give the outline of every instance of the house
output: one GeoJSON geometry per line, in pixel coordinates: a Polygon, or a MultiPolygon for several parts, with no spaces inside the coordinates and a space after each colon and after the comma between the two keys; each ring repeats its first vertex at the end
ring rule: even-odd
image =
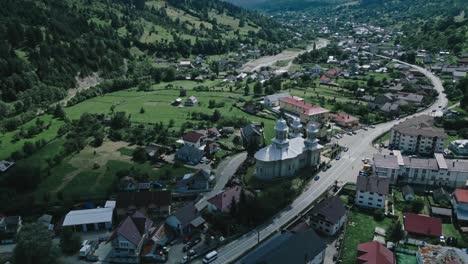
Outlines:
{"type": "Polygon", "coordinates": [[[213,141],[208,143],[207,143],[204,150],[206,155],[208,156],[212,156],[214,154],[220,149],[220,145],[217,143],[213,141]]]}
{"type": "Polygon", "coordinates": [[[211,128],[207,130],[207,134],[209,138],[218,139],[221,135],[221,134],[218,130],[218,129],[214,127],[212,128],[211,128]]]}
{"type": "Polygon", "coordinates": [[[241,264],[253,264],[264,263],[273,264],[296,263],[319,264],[324,263],[326,245],[320,237],[311,229],[306,229],[308,230],[295,232],[293,231],[284,231],[275,233],[271,238],[261,244],[250,252],[237,263],[241,264]]]}
{"type": "Polygon", "coordinates": [[[312,210],[310,214],[311,225],[313,226],[316,231],[326,234],[331,236],[336,234],[338,230],[340,230],[343,225],[345,221],[346,215],[346,209],[341,200],[338,196],[332,196],[332,197],[324,199],[317,204],[312,210]]]}
{"type": "Polygon", "coordinates": [[[259,146],[263,144],[263,129],[260,123],[256,122],[253,122],[243,127],[240,131],[244,146],[247,146],[251,144],[255,144],[255,145],[259,146]]]}
{"type": "Polygon", "coordinates": [[[366,177],[368,176],[359,175],[357,179],[356,188],[356,194],[355,205],[361,206],[381,209],[385,208],[386,199],[389,193],[389,186],[390,182],[389,179],[374,176],[366,177]]]}
{"type": "Polygon", "coordinates": [[[190,96],[189,99],[188,97],[184,103],[184,106],[196,106],[194,105],[198,104],[198,99],[194,96],[190,96]]]}
{"type": "Polygon", "coordinates": [[[456,71],[453,71],[452,75],[454,83],[455,82],[457,82],[466,77],[467,74],[466,71],[459,71],[455,70],[456,71]]]}
{"type": "Polygon", "coordinates": [[[3,160],[1,161],[0,162],[0,172],[6,172],[8,169],[14,165],[14,162],[3,160]]]}
{"type": "Polygon", "coordinates": [[[192,146],[186,145],[183,146],[183,147],[178,150],[177,151],[175,155],[176,159],[186,162],[193,165],[200,163],[200,162],[204,155],[204,151],[192,146]]]}
{"type": "Polygon", "coordinates": [[[459,140],[455,140],[450,143],[449,148],[455,155],[460,156],[468,156],[468,139],[463,139],[459,140]]]}
{"type": "Polygon", "coordinates": [[[456,189],[452,196],[452,200],[451,201],[453,209],[455,215],[457,220],[464,225],[468,225],[468,190],[464,189],[456,189]]]}
{"type": "Polygon", "coordinates": [[[10,244],[15,242],[16,236],[17,234],[20,230],[22,226],[22,220],[21,216],[0,216],[0,244],[10,244]]]}
{"type": "Polygon", "coordinates": [[[255,115],[258,111],[259,110],[257,105],[256,103],[252,101],[247,101],[241,108],[242,110],[250,114],[255,115]]]}
{"type": "Polygon", "coordinates": [[[176,188],[173,192],[180,193],[193,193],[206,192],[210,190],[210,185],[209,183],[211,175],[211,171],[206,169],[202,169],[194,173],[190,173],[183,176],[183,179],[177,182],[176,188]]]}
{"type": "Polygon", "coordinates": [[[168,148],[154,143],[151,143],[145,147],[145,150],[149,160],[151,160],[155,161],[160,160],[162,155],[168,151],[168,148]]]}
{"type": "Polygon", "coordinates": [[[136,212],[131,215],[127,216],[119,225],[106,242],[112,244],[112,262],[123,263],[140,263],[140,254],[144,245],[145,240],[149,239],[150,233],[150,229],[153,225],[153,221],[146,217],[141,212],[136,212]]]}
{"type": "Polygon", "coordinates": [[[203,133],[196,131],[191,131],[187,132],[183,135],[182,140],[184,141],[184,145],[189,146],[196,147],[194,148],[199,148],[205,145],[206,135],[203,133]]]}
{"type": "Polygon", "coordinates": [[[432,154],[435,152],[439,153],[444,151],[444,142],[448,137],[443,128],[435,127],[435,121],[433,116],[425,115],[422,115],[407,119],[393,126],[391,130],[390,144],[393,149],[397,149],[403,152],[419,154],[432,154]]]}
{"type": "Polygon", "coordinates": [[[406,232],[411,236],[422,237],[440,237],[442,234],[442,223],[441,219],[432,217],[425,215],[416,214],[412,213],[404,213],[403,218],[403,227],[406,232]]]}
{"type": "Polygon", "coordinates": [[[396,258],[393,252],[380,243],[376,241],[371,241],[365,243],[359,244],[357,248],[357,253],[356,264],[397,264],[396,258]]]}
{"type": "Polygon", "coordinates": [[[412,188],[408,185],[404,185],[402,189],[402,194],[405,201],[413,201],[415,198],[415,194],[413,188],[412,188]]]}
{"type": "Polygon", "coordinates": [[[447,159],[440,153],[435,153],[433,158],[417,158],[410,156],[403,156],[400,151],[394,150],[392,155],[375,154],[373,158],[373,170],[377,176],[389,179],[392,184],[401,183],[426,185],[427,186],[445,186],[455,188],[465,187],[468,177],[468,160],[458,159],[447,159]]]}
{"type": "Polygon", "coordinates": [[[347,128],[351,128],[358,127],[359,125],[359,118],[353,116],[345,113],[339,113],[335,114],[330,114],[330,119],[336,123],[339,126],[347,128]]]}
{"type": "Polygon", "coordinates": [[[331,81],[331,79],[325,76],[321,76],[323,77],[320,77],[320,84],[328,85],[331,81]]]}
{"type": "Polygon", "coordinates": [[[162,191],[152,191],[130,192],[121,192],[117,194],[116,203],[116,212],[119,219],[123,219],[125,216],[130,215],[137,211],[141,212],[145,215],[155,214],[169,215],[171,212],[172,197],[170,191],[160,190],[162,191]]]}
{"type": "Polygon", "coordinates": [[[119,183],[119,190],[122,191],[136,191],[138,188],[138,183],[134,178],[129,176],[126,176],[122,178],[119,183]]]}
{"type": "Polygon", "coordinates": [[[239,203],[241,195],[242,189],[240,186],[233,186],[235,187],[228,188],[224,190],[212,197],[207,200],[208,204],[208,210],[211,212],[218,212],[229,213],[233,202],[238,203],[239,203]]]}
{"type": "Polygon", "coordinates": [[[292,96],[288,93],[278,93],[276,94],[268,95],[264,97],[264,106],[267,107],[272,108],[270,107],[275,107],[279,106],[279,100],[282,98],[290,97],[292,96]]]}
{"type": "Polygon", "coordinates": [[[399,92],[395,94],[394,98],[397,100],[403,100],[409,103],[417,105],[421,105],[424,98],[424,96],[418,94],[410,93],[399,92]]]}
{"type": "Polygon", "coordinates": [[[69,212],[65,217],[63,222],[62,227],[70,227],[76,232],[83,232],[105,230],[109,230],[112,228],[113,220],[113,216],[114,208],[96,208],[94,209],[74,210],[69,212]]]}
{"type": "Polygon", "coordinates": [[[192,63],[189,61],[180,61],[178,65],[180,67],[186,68],[190,68],[193,67],[192,63]]]}
{"type": "Polygon", "coordinates": [[[416,255],[418,264],[446,264],[444,263],[451,264],[463,264],[468,263],[468,254],[466,250],[452,247],[447,247],[439,245],[433,245],[429,244],[418,248],[417,254],[416,255]]]}
{"type": "Polygon", "coordinates": [[[36,221],[36,223],[45,227],[49,230],[53,230],[54,225],[52,223],[52,219],[53,219],[52,215],[47,214],[43,214],[43,215],[39,217],[36,221]]]}
{"type": "Polygon", "coordinates": [[[184,237],[189,236],[194,230],[194,229],[198,228],[203,225],[205,221],[193,203],[188,203],[166,219],[166,224],[174,230],[178,234],[184,237]]]}

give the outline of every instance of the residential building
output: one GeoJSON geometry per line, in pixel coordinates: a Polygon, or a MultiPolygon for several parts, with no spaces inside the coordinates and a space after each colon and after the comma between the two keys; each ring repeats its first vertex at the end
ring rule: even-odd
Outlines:
{"type": "Polygon", "coordinates": [[[111,259],[113,263],[140,263],[140,255],[146,239],[150,238],[150,229],[154,222],[139,212],[135,212],[135,213],[126,217],[108,239],[107,243],[111,242],[112,250],[111,259]]]}
{"type": "Polygon", "coordinates": [[[454,82],[458,82],[459,81],[467,76],[467,72],[465,71],[461,71],[455,70],[452,74],[454,82]]]}
{"type": "Polygon", "coordinates": [[[359,175],[357,179],[356,188],[356,193],[355,204],[359,206],[369,207],[373,208],[384,209],[387,197],[389,193],[389,186],[390,182],[389,179],[372,176],[365,176],[359,175]]]}
{"type": "Polygon", "coordinates": [[[444,129],[435,127],[434,122],[434,117],[426,115],[420,115],[403,121],[396,125],[391,130],[390,145],[393,149],[397,149],[403,152],[408,153],[423,154],[427,155],[435,152],[438,153],[443,152],[444,148],[444,143],[448,136],[444,131],[444,129]]]}
{"type": "Polygon", "coordinates": [[[460,140],[456,140],[451,142],[449,146],[449,150],[451,150],[455,155],[460,156],[468,156],[468,139],[464,139],[460,140]]]}
{"type": "Polygon", "coordinates": [[[429,245],[431,244],[420,247],[419,248],[416,255],[418,264],[463,264],[468,263],[468,254],[466,250],[452,247],[448,247],[437,245],[429,245]]]}
{"type": "Polygon", "coordinates": [[[194,165],[200,163],[201,160],[205,154],[205,152],[204,151],[192,146],[186,145],[182,146],[179,150],[178,149],[175,155],[176,159],[186,162],[189,164],[194,165]]]}
{"type": "Polygon", "coordinates": [[[252,264],[263,263],[274,264],[295,263],[318,264],[324,263],[326,245],[322,240],[312,229],[307,229],[309,230],[299,232],[287,231],[278,232],[272,237],[249,253],[239,261],[236,263],[241,264],[252,264]]]}
{"type": "Polygon", "coordinates": [[[452,196],[452,200],[451,201],[453,209],[454,214],[459,223],[465,226],[468,225],[468,190],[464,189],[456,189],[452,196]]]}
{"type": "Polygon", "coordinates": [[[66,215],[62,225],[64,227],[71,227],[74,231],[79,232],[83,232],[103,230],[109,230],[112,228],[114,208],[107,208],[103,207],[105,208],[100,208],[79,210],[75,210],[71,211],[66,215]]]}
{"type": "Polygon", "coordinates": [[[188,97],[184,103],[184,105],[189,107],[194,106],[197,104],[198,104],[198,99],[194,96],[190,96],[189,99],[188,97]]]}
{"type": "Polygon", "coordinates": [[[193,203],[189,203],[183,207],[179,209],[173,214],[169,216],[166,220],[166,224],[172,228],[176,233],[182,236],[187,236],[191,234],[195,228],[198,228],[203,225],[205,221],[193,203]]]}
{"type": "Polygon", "coordinates": [[[306,124],[312,121],[323,123],[327,122],[329,118],[329,110],[323,108],[319,106],[313,105],[302,100],[295,98],[287,98],[282,98],[278,101],[280,101],[280,109],[295,114],[299,116],[302,123],[306,124]]]}
{"type": "Polygon", "coordinates": [[[298,175],[299,170],[306,168],[317,169],[317,167],[320,163],[320,153],[323,146],[319,145],[319,141],[316,137],[318,130],[315,125],[309,124],[307,131],[307,138],[298,137],[290,139],[288,137],[289,129],[285,120],[280,118],[274,127],[276,135],[272,142],[272,144],[256,152],[254,156],[256,160],[256,169],[255,176],[260,179],[267,180],[283,177],[294,177],[298,175]]]}
{"type": "Polygon", "coordinates": [[[170,214],[171,212],[172,196],[170,191],[159,190],[161,191],[152,191],[130,192],[121,192],[117,194],[116,203],[116,212],[119,219],[123,219],[125,217],[129,215],[133,215],[137,211],[141,212],[142,214],[147,215],[157,214],[165,216],[170,214]]]}
{"type": "Polygon", "coordinates": [[[404,200],[407,201],[413,201],[415,199],[415,195],[414,191],[412,187],[408,185],[404,185],[402,189],[402,195],[404,200]]]}
{"type": "Polygon", "coordinates": [[[426,185],[429,186],[445,186],[455,188],[460,188],[465,187],[468,177],[468,160],[464,160],[446,159],[441,153],[435,153],[433,158],[413,158],[409,156],[403,156],[400,151],[393,151],[393,155],[389,155],[375,154],[373,158],[373,170],[375,175],[389,179],[392,184],[401,183],[426,185]]]}
{"type": "Polygon", "coordinates": [[[210,181],[211,171],[206,169],[201,169],[194,173],[185,174],[181,180],[177,182],[177,185],[174,191],[176,193],[195,193],[206,192],[210,190],[210,186],[209,181],[210,181]]]}
{"type": "Polygon", "coordinates": [[[415,237],[440,237],[442,234],[442,222],[440,218],[431,217],[426,215],[417,214],[411,213],[405,213],[403,216],[403,228],[410,236],[415,237]]]}
{"type": "Polygon", "coordinates": [[[232,204],[235,203],[239,203],[242,190],[242,187],[238,186],[233,186],[235,187],[228,188],[224,190],[212,197],[207,200],[208,204],[208,210],[211,212],[218,212],[229,213],[231,209],[232,204]]]}
{"type": "Polygon", "coordinates": [[[195,147],[196,148],[200,148],[205,145],[206,136],[205,133],[203,133],[196,131],[190,131],[188,132],[187,132],[183,135],[182,140],[184,141],[184,145],[189,146],[195,147]]]}
{"type": "Polygon", "coordinates": [[[371,241],[365,243],[359,244],[357,248],[357,253],[356,264],[397,264],[396,258],[393,252],[380,243],[376,241],[371,241]]]}
{"type": "Polygon", "coordinates": [[[49,230],[53,230],[54,225],[52,223],[52,219],[53,219],[52,215],[47,214],[43,214],[43,215],[39,217],[36,221],[36,223],[41,225],[45,227],[49,230]]]}
{"type": "Polygon", "coordinates": [[[279,106],[279,100],[282,98],[292,97],[291,96],[289,93],[278,93],[276,94],[268,95],[264,97],[264,106],[267,107],[275,107],[279,106]]]}
{"type": "Polygon", "coordinates": [[[314,207],[310,213],[310,219],[312,227],[318,232],[331,236],[336,234],[338,230],[340,230],[343,225],[345,221],[346,215],[346,209],[340,198],[337,196],[331,196],[333,197],[326,198],[321,201],[314,207]]]}
{"type": "Polygon", "coordinates": [[[242,139],[244,146],[247,146],[251,144],[254,144],[258,146],[262,145],[264,141],[263,138],[263,128],[260,123],[256,122],[253,122],[240,129],[242,139]]]}
{"type": "Polygon", "coordinates": [[[15,242],[16,236],[17,234],[20,230],[22,226],[22,220],[21,216],[1,216],[0,219],[0,244],[11,244],[15,242]]]}
{"type": "Polygon", "coordinates": [[[210,157],[214,154],[220,149],[220,145],[216,142],[212,141],[208,143],[205,146],[204,150],[206,155],[210,157]]]}
{"type": "Polygon", "coordinates": [[[355,128],[359,126],[359,118],[353,116],[345,113],[338,113],[336,114],[330,114],[330,119],[334,122],[339,126],[346,128],[355,128]]]}

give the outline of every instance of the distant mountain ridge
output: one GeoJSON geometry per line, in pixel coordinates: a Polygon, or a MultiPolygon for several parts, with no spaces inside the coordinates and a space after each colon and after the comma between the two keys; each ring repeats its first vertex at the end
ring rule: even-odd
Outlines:
{"type": "Polygon", "coordinates": [[[314,7],[332,5],[337,5],[349,2],[352,0],[226,0],[226,1],[234,4],[240,6],[248,8],[265,10],[268,11],[289,10],[291,11],[314,7]]]}

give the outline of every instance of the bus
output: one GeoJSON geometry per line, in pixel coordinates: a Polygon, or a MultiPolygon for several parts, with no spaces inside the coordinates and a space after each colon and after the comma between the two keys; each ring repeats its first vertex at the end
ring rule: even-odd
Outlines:
{"type": "Polygon", "coordinates": [[[203,259],[203,263],[210,263],[216,259],[218,255],[219,254],[215,251],[212,251],[208,253],[203,259]]]}

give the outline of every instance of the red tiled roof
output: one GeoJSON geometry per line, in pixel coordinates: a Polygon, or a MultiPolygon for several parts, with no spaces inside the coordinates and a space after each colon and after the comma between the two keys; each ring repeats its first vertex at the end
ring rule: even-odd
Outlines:
{"type": "Polygon", "coordinates": [[[216,206],[219,210],[224,211],[228,211],[233,199],[235,199],[237,203],[238,202],[239,202],[241,191],[241,187],[237,186],[235,186],[220,193],[208,199],[208,202],[216,206]]]}
{"type": "Polygon", "coordinates": [[[190,131],[186,133],[185,133],[183,137],[183,140],[188,142],[195,143],[199,141],[204,135],[195,131],[190,131]]]}
{"type": "Polygon", "coordinates": [[[442,223],[441,219],[428,216],[411,213],[405,213],[404,216],[404,228],[406,232],[417,234],[434,237],[438,237],[442,235],[442,223]]]}
{"type": "Polygon", "coordinates": [[[316,114],[329,112],[329,110],[322,108],[322,107],[311,104],[304,101],[293,98],[288,97],[286,98],[281,98],[280,101],[302,108],[303,113],[307,115],[314,115],[316,114]]]}
{"type": "Polygon", "coordinates": [[[376,264],[392,264],[396,263],[395,258],[393,252],[388,249],[383,245],[376,241],[373,241],[364,243],[358,245],[358,250],[357,263],[376,264]]]}
{"type": "Polygon", "coordinates": [[[359,121],[359,119],[358,118],[348,114],[344,113],[340,113],[336,114],[331,114],[330,117],[334,120],[338,122],[343,122],[345,123],[359,121]]]}
{"type": "Polygon", "coordinates": [[[456,189],[454,193],[455,196],[458,203],[459,202],[468,203],[468,190],[462,189],[456,189]]]}
{"type": "Polygon", "coordinates": [[[330,82],[331,80],[331,79],[325,76],[322,76],[320,79],[321,82],[330,82]]]}

